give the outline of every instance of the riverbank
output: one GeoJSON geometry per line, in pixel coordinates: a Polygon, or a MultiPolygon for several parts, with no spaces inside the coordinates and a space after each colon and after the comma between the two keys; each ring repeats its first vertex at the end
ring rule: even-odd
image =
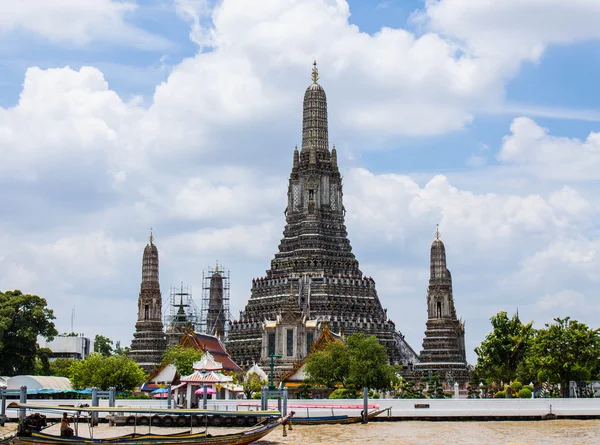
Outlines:
{"type": "MultiPolygon", "coordinates": [[[[380,422],[361,425],[294,426],[287,437],[283,437],[281,429],[272,432],[264,439],[255,444],[260,445],[332,445],[355,444],[400,445],[444,445],[453,443],[463,445],[595,445],[600,443],[600,420],[553,420],[546,422],[423,422],[418,421],[400,422],[380,422]]],[[[110,427],[106,424],[101,424],[94,432],[94,437],[109,437],[133,432],[133,427],[110,427]]],[[[232,428],[209,428],[210,434],[221,434],[236,430],[232,428]]],[[[152,428],[153,433],[163,432],[172,433],[183,429],[152,428]]],[[[16,424],[12,423],[0,429],[0,435],[16,428],[16,424]]],[[[56,433],[58,426],[53,426],[49,431],[56,433]]],[[[147,432],[148,428],[143,429],[138,427],[137,432],[147,432]]],[[[85,433],[87,427],[79,433],[85,433]]]]}

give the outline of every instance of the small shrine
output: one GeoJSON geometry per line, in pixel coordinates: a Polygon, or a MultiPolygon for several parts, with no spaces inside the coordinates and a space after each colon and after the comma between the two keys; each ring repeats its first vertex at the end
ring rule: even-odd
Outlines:
{"type": "Polygon", "coordinates": [[[173,388],[175,399],[178,405],[182,405],[189,409],[201,406],[205,389],[207,394],[207,399],[234,399],[243,393],[242,388],[235,384],[231,375],[226,374],[222,363],[215,360],[213,356],[210,352],[205,352],[201,359],[193,364],[194,372],[190,375],[181,377],[181,383],[173,388]]]}

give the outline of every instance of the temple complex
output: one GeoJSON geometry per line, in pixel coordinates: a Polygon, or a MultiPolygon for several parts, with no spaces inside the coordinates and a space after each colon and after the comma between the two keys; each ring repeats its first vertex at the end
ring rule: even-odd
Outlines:
{"type": "Polygon", "coordinates": [[[304,94],[301,150],[294,148],[287,197],[286,222],[279,248],[265,276],[253,280],[250,299],[238,319],[230,326],[227,344],[231,356],[238,364],[250,366],[255,362],[267,360],[270,355],[281,355],[277,363],[281,372],[290,371],[295,363],[305,357],[326,324],[330,330],[345,336],[358,331],[375,335],[386,348],[392,363],[404,363],[416,361],[416,355],[389,319],[377,296],[375,281],[361,272],[358,261],[352,251],[345,225],[345,208],[343,204],[343,187],[335,146],[329,148],[327,102],[324,88],[318,83],[319,75],[315,62],[312,74],[312,82],[304,94]]]}
{"type": "Polygon", "coordinates": [[[427,296],[428,319],[426,323],[425,337],[423,341],[423,349],[420,355],[420,362],[414,365],[414,371],[418,374],[425,376],[438,374],[444,381],[464,383],[468,380],[468,370],[465,349],[465,327],[463,322],[457,318],[452,291],[452,278],[450,272],[447,268],[445,247],[440,238],[439,228],[431,247],[430,270],[430,278],[427,296]]]}
{"type": "Polygon", "coordinates": [[[151,372],[155,366],[161,363],[162,356],[166,348],[166,342],[162,320],[162,301],[159,280],[159,265],[158,250],[153,241],[152,232],[148,244],[144,250],[143,256],[141,289],[138,300],[138,318],[135,326],[136,330],[131,345],[129,356],[133,359],[147,372],[151,372]]]}

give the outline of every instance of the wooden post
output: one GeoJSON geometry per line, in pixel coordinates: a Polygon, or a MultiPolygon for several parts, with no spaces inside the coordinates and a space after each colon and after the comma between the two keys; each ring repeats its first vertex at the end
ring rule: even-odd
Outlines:
{"type": "Polygon", "coordinates": [[[203,391],[203,409],[206,410],[207,408],[207,385],[205,384],[202,385],[203,391]]]}
{"type": "Polygon", "coordinates": [[[170,409],[172,408],[172,388],[170,384],[169,385],[167,395],[167,408],[170,409]]]}
{"type": "Polygon", "coordinates": [[[288,393],[288,388],[286,387],[284,388],[283,389],[283,407],[281,413],[284,418],[287,414],[288,393]]]}

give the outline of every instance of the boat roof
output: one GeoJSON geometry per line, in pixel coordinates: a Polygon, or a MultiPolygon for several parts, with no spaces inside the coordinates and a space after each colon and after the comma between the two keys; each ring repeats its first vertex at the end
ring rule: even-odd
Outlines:
{"type": "Polygon", "coordinates": [[[58,405],[54,406],[50,406],[38,404],[22,404],[17,402],[13,402],[6,406],[9,409],[28,409],[41,411],[45,410],[70,412],[106,412],[123,413],[158,414],[185,415],[201,415],[206,414],[210,415],[231,416],[260,417],[265,417],[282,416],[278,410],[256,411],[227,411],[215,410],[193,409],[167,409],[128,407],[106,407],[108,406],[98,407],[90,406],[84,407],[62,406],[58,405]]]}

